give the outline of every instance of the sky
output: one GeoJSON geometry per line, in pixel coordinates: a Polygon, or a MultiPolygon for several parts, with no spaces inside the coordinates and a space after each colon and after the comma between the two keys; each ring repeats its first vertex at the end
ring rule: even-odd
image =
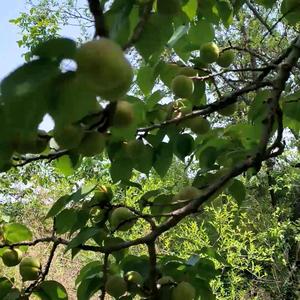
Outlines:
{"type": "MultiPolygon", "coordinates": [[[[0,81],[7,75],[16,68],[24,63],[22,55],[25,51],[25,49],[19,49],[17,42],[21,37],[19,28],[15,25],[10,23],[9,20],[13,19],[19,16],[20,12],[25,11],[26,9],[24,0],[16,0],[2,1],[0,0],[0,34],[2,42],[0,44],[0,81]]],[[[49,116],[46,116],[40,126],[41,129],[48,131],[53,128],[53,122],[49,116]]]]}
{"type": "Polygon", "coordinates": [[[9,23],[9,20],[16,18],[20,12],[25,10],[25,0],[10,0],[8,1],[0,1],[0,34],[1,38],[0,49],[0,57],[1,55],[0,64],[0,81],[4,77],[10,72],[17,67],[22,64],[24,60],[21,55],[23,51],[17,46],[17,41],[22,36],[17,32],[19,32],[19,28],[13,24],[9,23]]]}
{"type": "MultiPolygon", "coordinates": [[[[0,81],[11,72],[19,66],[23,64],[24,60],[22,56],[22,53],[26,52],[26,49],[19,48],[17,42],[22,36],[19,28],[15,25],[8,21],[18,17],[20,13],[27,10],[25,5],[26,1],[24,0],[0,0],[0,35],[1,39],[0,46],[0,81]]],[[[63,29],[61,34],[64,36],[74,38],[78,37],[79,32],[77,28],[73,27],[68,27],[63,29]]],[[[50,117],[46,116],[44,120],[40,126],[41,129],[48,131],[53,128],[53,123],[50,117]]],[[[83,2],[82,0],[78,2],[83,2]]]]}

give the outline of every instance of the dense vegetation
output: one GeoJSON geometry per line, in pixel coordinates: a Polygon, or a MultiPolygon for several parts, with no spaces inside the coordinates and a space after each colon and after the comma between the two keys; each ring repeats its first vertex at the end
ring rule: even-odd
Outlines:
{"type": "Polygon", "coordinates": [[[2,264],[0,271],[0,299],[74,299],[85,300],[90,298],[191,300],[198,299],[297,299],[299,295],[299,215],[299,152],[300,106],[299,101],[300,3],[296,0],[271,1],[225,0],[130,0],[48,1],[28,1],[29,10],[12,21],[23,32],[18,44],[25,49],[25,63],[2,80],[0,88],[0,176],[1,218],[0,253],[2,264]],[[40,125],[46,114],[55,122],[53,130],[41,130],[40,125]],[[62,31],[72,30],[75,25],[79,30],[71,39],[62,37],[62,31]]]}

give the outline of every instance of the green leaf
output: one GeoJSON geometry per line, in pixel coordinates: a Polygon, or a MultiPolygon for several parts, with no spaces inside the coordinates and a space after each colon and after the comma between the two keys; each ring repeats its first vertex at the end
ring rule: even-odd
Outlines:
{"type": "Polygon", "coordinates": [[[153,108],[165,95],[164,91],[158,90],[156,91],[150,95],[145,100],[148,110],[149,109],[153,108]]]}
{"type": "Polygon", "coordinates": [[[214,40],[215,33],[212,24],[204,20],[201,20],[191,25],[190,29],[188,33],[188,38],[190,42],[191,43],[198,46],[200,50],[201,45],[207,42],[210,42],[214,40]]]}
{"type": "Polygon", "coordinates": [[[154,160],[154,164],[153,166],[156,171],[161,177],[165,176],[172,162],[173,154],[173,148],[172,144],[163,142],[155,149],[154,160]]]}
{"type": "Polygon", "coordinates": [[[190,20],[193,20],[196,15],[198,6],[198,0],[188,0],[186,4],[182,7],[182,11],[187,15],[190,20]]]}
{"type": "Polygon", "coordinates": [[[19,136],[23,137],[24,133],[31,135],[35,133],[38,127],[47,111],[50,100],[53,79],[58,76],[59,72],[58,66],[52,62],[46,61],[36,60],[22,66],[6,77],[1,83],[1,89],[2,97],[1,99],[3,111],[6,118],[6,127],[11,136],[19,136]]]}
{"type": "MultiPolygon", "coordinates": [[[[199,299],[211,300],[216,300],[216,296],[213,293],[209,283],[207,280],[197,279],[199,278],[194,278],[194,280],[191,280],[191,284],[196,287],[196,295],[201,298],[199,299]]],[[[200,298],[196,298],[198,299],[200,298]]]]}
{"type": "Polygon", "coordinates": [[[124,180],[130,180],[132,173],[133,164],[131,160],[123,158],[121,158],[116,160],[111,163],[110,172],[113,182],[116,182],[124,180]]]}
{"type": "Polygon", "coordinates": [[[136,9],[133,9],[134,1],[132,0],[119,0],[114,2],[111,8],[105,14],[105,22],[109,30],[109,34],[110,38],[122,45],[126,44],[129,38],[132,33],[133,28],[138,21],[137,13],[138,13],[136,9]]]}
{"type": "Polygon", "coordinates": [[[216,5],[218,9],[219,16],[221,17],[222,21],[225,26],[229,26],[232,23],[233,19],[233,7],[230,0],[217,0],[216,5]]]}
{"type": "Polygon", "coordinates": [[[98,233],[101,232],[101,228],[91,227],[85,227],[87,228],[83,228],[78,234],[78,235],[73,238],[69,243],[66,249],[66,251],[67,251],[78,246],[83,244],[98,233]]]}
{"type": "Polygon", "coordinates": [[[171,23],[169,18],[167,17],[156,14],[152,14],[145,25],[144,29],[137,43],[136,44],[136,48],[145,60],[149,59],[152,54],[162,52],[164,47],[167,43],[173,33],[172,23],[171,23]]]}
{"type": "Polygon", "coordinates": [[[152,200],[151,199],[157,196],[162,193],[162,189],[154,189],[156,190],[152,190],[148,191],[142,195],[139,201],[140,205],[141,210],[142,209],[146,206],[147,206],[148,202],[152,200]]]}
{"type": "Polygon", "coordinates": [[[255,125],[245,124],[241,123],[239,124],[231,125],[226,128],[224,134],[229,137],[233,140],[236,139],[247,149],[251,149],[256,146],[259,142],[260,137],[262,128],[261,124],[259,123],[255,125]]]}
{"type": "Polygon", "coordinates": [[[65,209],[59,213],[56,217],[55,222],[55,229],[58,235],[59,234],[63,234],[67,232],[72,228],[74,224],[77,220],[77,212],[73,209],[65,209]]]}
{"type": "Polygon", "coordinates": [[[66,176],[68,176],[72,175],[75,171],[73,163],[70,156],[68,155],[63,155],[54,161],[54,165],[57,171],[62,174],[66,176]]]}
{"type": "Polygon", "coordinates": [[[149,260],[147,256],[140,256],[128,255],[122,260],[120,265],[125,274],[130,271],[135,271],[139,273],[146,279],[149,274],[150,267],[149,262],[149,260]]]}
{"type": "Polygon", "coordinates": [[[22,97],[22,96],[30,94],[50,80],[54,78],[59,74],[59,70],[57,64],[50,61],[40,60],[35,60],[20,67],[3,79],[1,83],[1,91],[3,96],[7,96],[12,98],[3,98],[4,102],[11,100],[12,101],[17,97],[22,97]]]}
{"type": "Polygon", "coordinates": [[[84,191],[84,193],[82,188],[78,189],[75,193],[69,195],[65,195],[59,198],[53,205],[46,216],[46,218],[54,217],[55,216],[68,204],[72,201],[76,202],[74,203],[78,202],[83,199],[92,192],[95,188],[95,186],[92,187],[86,191],[84,191]]]}
{"type": "Polygon", "coordinates": [[[281,6],[281,11],[282,15],[284,15],[289,24],[294,25],[300,21],[300,15],[299,17],[300,10],[300,6],[298,1],[284,0],[283,0],[281,6]]]}
{"type": "Polygon", "coordinates": [[[209,22],[216,24],[219,24],[220,18],[218,11],[216,7],[216,0],[203,0],[199,2],[198,1],[199,10],[198,8],[199,15],[209,22]]]}
{"type": "Polygon", "coordinates": [[[283,99],[282,108],[283,114],[291,119],[295,120],[300,122],[300,91],[298,91],[288,96],[283,99]]]}
{"type": "Polygon", "coordinates": [[[248,115],[248,119],[254,123],[261,123],[265,117],[267,113],[268,109],[267,100],[270,96],[270,91],[268,90],[264,90],[258,92],[255,97],[251,104],[248,115]]]}
{"type": "Polygon", "coordinates": [[[89,219],[89,210],[86,210],[82,209],[78,211],[76,211],[76,219],[70,231],[70,235],[77,231],[78,230],[84,227],[89,219]]]}
{"type": "Polygon", "coordinates": [[[67,300],[68,296],[65,288],[59,283],[55,281],[44,281],[34,289],[33,293],[37,296],[42,300],[67,300]]]}
{"type": "Polygon", "coordinates": [[[102,263],[99,261],[92,261],[83,267],[80,271],[75,281],[76,286],[81,282],[89,278],[96,277],[100,276],[99,275],[102,271],[102,263]]]}
{"type": "Polygon", "coordinates": [[[150,207],[151,214],[154,216],[156,216],[156,220],[159,222],[165,219],[163,218],[165,217],[158,216],[163,213],[168,213],[176,209],[180,208],[180,204],[175,206],[173,205],[171,205],[174,198],[174,195],[172,194],[160,194],[152,201],[152,205],[150,207]]]}
{"type": "Polygon", "coordinates": [[[203,151],[202,150],[199,156],[199,163],[201,167],[201,168],[208,169],[212,168],[214,165],[219,153],[215,147],[209,146],[210,147],[206,147],[203,151]]]}
{"type": "Polygon", "coordinates": [[[0,299],[4,299],[4,298],[12,289],[13,285],[11,281],[5,277],[1,277],[0,280],[0,299]]]}
{"type": "Polygon", "coordinates": [[[14,288],[2,299],[5,300],[19,300],[21,295],[20,291],[18,289],[14,288]]]}
{"type": "Polygon", "coordinates": [[[61,197],[53,204],[53,205],[46,216],[46,220],[48,218],[53,217],[59,213],[68,203],[72,201],[71,196],[72,195],[65,195],[61,197]]]}
{"type": "MultiPolygon", "coordinates": [[[[104,246],[106,247],[110,247],[116,245],[118,245],[124,242],[125,242],[122,238],[116,237],[109,237],[104,240],[104,246]]],[[[128,253],[128,249],[126,247],[125,249],[117,250],[118,251],[113,251],[112,254],[116,260],[118,262],[122,260],[127,254],[128,253]]]]}
{"type": "Polygon", "coordinates": [[[202,279],[206,281],[208,281],[215,278],[217,274],[215,267],[215,265],[213,261],[209,259],[205,258],[200,258],[195,266],[195,267],[198,271],[198,276],[202,279]]]}
{"type": "Polygon", "coordinates": [[[96,95],[93,90],[88,88],[84,76],[80,76],[75,72],[70,71],[60,75],[59,79],[55,82],[55,86],[53,86],[53,91],[51,91],[53,94],[49,107],[49,112],[51,116],[54,120],[57,128],[61,127],[62,128],[67,125],[78,122],[84,118],[88,115],[95,113],[95,110],[98,111],[99,104],[96,99],[96,95]]]}
{"type": "Polygon", "coordinates": [[[66,38],[55,38],[46,41],[40,44],[34,49],[33,48],[32,54],[41,58],[54,58],[60,60],[67,58],[71,59],[75,57],[76,51],[76,42],[70,39],[66,38]]]}
{"type": "Polygon", "coordinates": [[[187,25],[182,25],[178,27],[168,42],[167,46],[171,48],[174,47],[174,46],[177,42],[179,40],[186,34],[189,28],[189,26],[187,25]]]}
{"type": "Polygon", "coordinates": [[[174,152],[177,157],[184,161],[185,157],[191,154],[194,148],[194,140],[192,136],[188,134],[181,134],[176,137],[175,142],[174,152]]]}
{"type": "Polygon", "coordinates": [[[199,80],[195,80],[197,81],[194,81],[194,91],[191,97],[190,101],[191,101],[193,105],[198,106],[204,105],[206,104],[205,89],[205,82],[199,80]]]}
{"type": "Polygon", "coordinates": [[[276,2],[276,0],[256,0],[256,4],[257,3],[265,7],[266,8],[272,8],[273,6],[276,2]]]}
{"type": "Polygon", "coordinates": [[[149,174],[153,164],[154,155],[154,151],[152,147],[148,145],[143,145],[143,148],[142,148],[140,153],[137,155],[136,156],[134,160],[134,168],[139,171],[145,174],[149,174]]]}
{"type": "Polygon", "coordinates": [[[152,67],[148,66],[144,66],[140,68],[137,75],[137,83],[139,86],[141,90],[146,96],[150,94],[153,88],[155,81],[154,70],[152,67]]]}
{"type": "Polygon", "coordinates": [[[101,279],[98,274],[98,276],[93,278],[87,279],[81,282],[82,283],[78,286],[77,293],[77,299],[80,300],[86,300],[91,298],[96,292],[100,291],[100,290],[103,285],[103,283],[101,279]]]}
{"type": "Polygon", "coordinates": [[[191,53],[191,51],[198,49],[198,46],[191,44],[186,34],[182,38],[177,41],[173,48],[178,56],[184,61],[187,62],[190,57],[191,53]]]}
{"type": "Polygon", "coordinates": [[[241,206],[244,201],[246,197],[246,190],[244,185],[240,180],[234,179],[233,183],[229,186],[228,190],[229,192],[237,202],[239,207],[241,206]]]}
{"type": "Polygon", "coordinates": [[[176,64],[164,63],[163,62],[160,71],[160,78],[163,83],[168,87],[170,87],[173,79],[180,71],[180,67],[176,64]]]}
{"type": "Polygon", "coordinates": [[[16,243],[24,241],[28,241],[32,239],[32,234],[29,228],[28,228],[24,225],[17,223],[8,223],[10,224],[5,224],[3,227],[3,233],[4,239],[8,241],[10,243],[16,243]]]}

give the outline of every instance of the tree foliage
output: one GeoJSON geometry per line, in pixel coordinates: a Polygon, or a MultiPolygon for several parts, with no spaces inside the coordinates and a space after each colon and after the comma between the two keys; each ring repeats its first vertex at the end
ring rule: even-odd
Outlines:
{"type": "MultiPolygon", "coordinates": [[[[275,1],[186,0],[158,1],[129,0],[101,1],[89,0],[82,14],[74,1],[68,1],[68,16],[84,20],[94,25],[94,40],[77,43],[74,39],[59,37],[59,20],[65,13],[57,8],[58,1],[42,1],[13,22],[19,25],[25,34],[19,44],[27,47],[26,62],[2,80],[0,100],[0,170],[8,173],[37,161],[49,161],[63,175],[70,176],[80,169],[82,178],[90,175],[83,168],[87,162],[94,166],[107,166],[111,180],[109,184],[101,178],[88,185],[67,192],[58,198],[45,216],[53,222],[51,235],[34,239],[29,228],[19,223],[8,222],[2,226],[1,255],[19,248],[23,253],[40,243],[50,243],[51,247],[46,265],[41,266],[37,259],[26,256],[20,261],[20,271],[24,284],[19,290],[7,276],[0,279],[0,294],[3,299],[27,299],[33,294],[43,299],[68,299],[67,292],[61,283],[46,278],[58,247],[62,245],[74,256],[85,251],[99,254],[99,259],[84,266],[75,281],[78,299],[88,299],[97,294],[104,300],[106,293],[118,299],[132,299],[137,296],[143,299],[214,299],[213,283],[221,275],[216,264],[227,265],[217,255],[216,247],[206,246],[208,255],[200,254],[182,258],[170,252],[160,254],[159,243],[191,217],[197,218],[219,203],[231,211],[238,210],[245,203],[247,195],[246,179],[259,178],[261,171],[279,158],[287,150],[295,153],[299,134],[299,67],[300,47],[298,2],[293,0],[275,1]],[[156,173],[162,178],[167,177],[174,160],[180,160],[188,170],[186,184],[159,187],[144,191],[145,179],[156,173]],[[126,203],[119,190],[125,187],[139,189],[144,192],[135,203],[126,203]],[[53,131],[43,132],[38,127],[46,114],[51,116],[55,124],[53,131]],[[126,251],[136,247],[142,249],[140,254],[126,251]],[[136,228],[140,229],[134,237],[128,234],[136,228]]],[[[241,220],[246,234],[247,224],[241,215],[241,220]]],[[[229,241],[222,240],[224,248],[228,247],[229,241]]],[[[233,221],[229,211],[227,219],[233,221]]]]}

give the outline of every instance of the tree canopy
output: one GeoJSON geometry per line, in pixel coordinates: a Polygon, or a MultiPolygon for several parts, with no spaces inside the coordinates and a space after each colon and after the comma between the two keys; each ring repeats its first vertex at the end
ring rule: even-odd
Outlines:
{"type": "MultiPolygon", "coordinates": [[[[99,258],[84,266],[75,281],[78,299],[89,299],[95,295],[104,300],[107,294],[117,299],[216,299],[210,282],[221,275],[214,260],[222,262],[213,244],[206,248],[206,254],[195,254],[187,258],[176,256],[176,250],[161,251],[161,243],[171,237],[175,230],[193,218],[199,220],[207,214],[218,218],[213,205],[229,207],[226,198],[236,201],[226,218],[236,222],[233,211],[240,213],[240,222],[247,228],[241,210],[256,180],[267,179],[271,187],[271,206],[274,210],[279,203],[272,194],[275,173],[283,172],[278,160],[297,169],[300,124],[299,83],[300,38],[299,34],[300,2],[296,0],[271,1],[227,0],[108,0],[68,1],[29,1],[30,10],[11,21],[22,30],[23,35],[18,44],[26,49],[24,56],[26,62],[3,79],[0,86],[0,178],[14,181],[22,168],[29,178],[36,172],[50,185],[46,178],[59,176],[45,174],[48,162],[61,175],[71,179],[74,184],[85,178],[87,183],[58,196],[44,218],[52,225],[51,233],[42,237],[33,237],[30,226],[2,220],[0,254],[5,265],[11,267],[18,265],[24,285],[17,287],[7,275],[0,278],[0,299],[28,299],[32,295],[45,299],[69,299],[63,283],[46,278],[59,245],[74,257],[82,252],[93,252],[99,258]],[[51,245],[45,265],[35,258],[24,254],[31,248],[43,243],[51,245]],[[67,38],[61,35],[61,28],[79,25],[79,35],[67,38]],[[55,127],[49,132],[41,130],[40,124],[46,115],[51,116],[55,127]],[[132,248],[140,249],[140,254],[131,252],[132,248]]],[[[190,222],[190,235],[196,237],[190,222]]],[[[228,241],[223,240],[223,247],[228,247],[228,241]]],[[[275,223],[274,214],[269,223],[275,223]]],[[[297,298],[292,291],[289,296],[297,298]]]]}

